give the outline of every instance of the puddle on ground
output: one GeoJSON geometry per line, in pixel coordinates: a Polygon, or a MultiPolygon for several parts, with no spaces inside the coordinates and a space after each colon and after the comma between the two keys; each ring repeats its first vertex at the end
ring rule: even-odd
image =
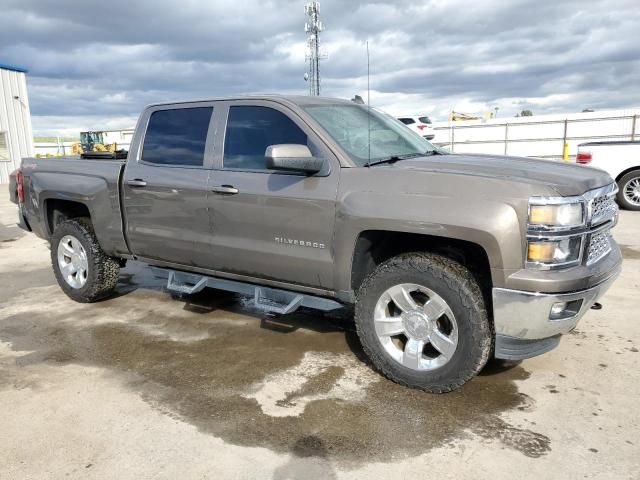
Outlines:
{"type": "MultiPolygon", "coordinates": [[[[116,298],[87,306],[70,301],[54,286],[32,288],[15,297],[3,299],[0,311],[0,341],[11,342],[17,365],[58,364],[72,363],[94,365],[122,373],[127,385],[155,408],[236,445],[263,447],[296,455],[325,457],[348,464],[374,460],[387,461],[421,454],[432,448],[450,445],[471,433],[499,442],[530,457],[539,457],[551,450],[548,437],[507,423],[499,415],[513,409],[526,410],[534,408],[532,399],[518,392],[515,382],[529,376],[521,366],[493,363],[457,393],[434,395],[401,387],[381,377],[367,366],[350,319],[306,310],[285,317],[271,318],[250,307],[247,301],[235,295],[209,290],[188,299],[175,299],[161,290],[163,281],[152,276],[150,270],[134,264],[123,271],[116,298]]],[[[0,388],[14,387],[11,379],[0,375],[0,388]]]]}

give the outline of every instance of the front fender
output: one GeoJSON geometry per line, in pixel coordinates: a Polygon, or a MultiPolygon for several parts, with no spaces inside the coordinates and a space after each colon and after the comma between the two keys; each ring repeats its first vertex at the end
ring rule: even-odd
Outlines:
{"type": "Polygon", "coordinates": [[[351,291],[351,271],[356,241],[362,232],[370,230],[420,234],[467,241],[479,245],[486,252],[492,272],[500,272],[505,269],[522,267],[524,245],[521,230],[521,220],[514,205],[489,198],[477,198],[471,202],[468,197],[383,192],[356,192],[345,195],[340,201],[336,216],[336,233],[335,242],[336,274],[335,283],[340,291],[351,291]]]}

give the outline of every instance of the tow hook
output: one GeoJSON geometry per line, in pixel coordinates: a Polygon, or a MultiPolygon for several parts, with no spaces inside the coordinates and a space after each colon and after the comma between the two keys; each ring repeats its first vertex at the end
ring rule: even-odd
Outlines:
{"type": "Polygon", "coordinates": [[[594,310],[600,310],[604,307],[603,306],[601,303],[597,302],[595,302],[590,308],[594,310]]]}

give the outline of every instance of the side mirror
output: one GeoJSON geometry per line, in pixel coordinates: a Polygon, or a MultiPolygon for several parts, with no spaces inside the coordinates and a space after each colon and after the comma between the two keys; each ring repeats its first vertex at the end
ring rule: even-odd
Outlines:
{"type": "Polygon", "coordinates": [[[268,146],[265,152],[266,164],[267,168],[270,169],[297,172],[301,172],[310,175],[320,172],[325,167],[325,162],[323,158],[314,157],[309,149],[306,145],[296,144],[280,144],[268,146]]]}

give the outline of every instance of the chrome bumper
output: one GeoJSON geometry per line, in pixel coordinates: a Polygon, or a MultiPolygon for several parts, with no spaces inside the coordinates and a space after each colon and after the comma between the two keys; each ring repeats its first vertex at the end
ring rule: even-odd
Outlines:
{"type": "Polygon", "coordinates": [[[620,273],[620,267],[618,267],[613,274],[597,286],[585,290],[568,293],[547,294],[498,288],[493,289],[493,303],[494,323],[496,336],[509,337],[513,339],[529,341],[543,339],[566,333],[574,329],[580,319],[605,293],[620,273]],[[554,304],[561,302],[569,302],[582,300],[580,307],[568,317],[556,320],[550,318],[551,309],[554,304]]]}

